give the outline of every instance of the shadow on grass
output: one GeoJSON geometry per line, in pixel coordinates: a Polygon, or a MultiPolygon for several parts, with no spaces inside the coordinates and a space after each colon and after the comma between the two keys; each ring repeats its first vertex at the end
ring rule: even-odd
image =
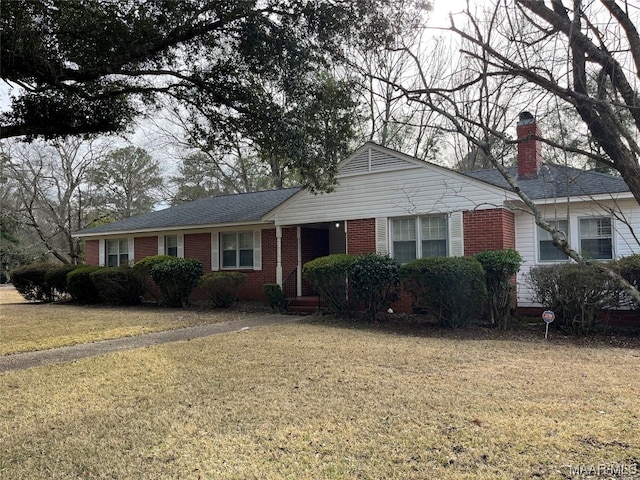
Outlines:
{"type": "Polygon", "coordinates": [[[401,315],[391,315],[383,321],[373,323],[362,320],[345,318],[334,315],[312,315],[301,317],[300,323],[313,324],[345,329],[380,332],[392,335],[397,335],[465,341],[508,341],[593,348],[617,348],[640,349],[640,327],[619,327],[614,330],[587,336],[568,335],[556,328],[551,328],[547,339],[545,339],[545,323],[541,318],[538,323],[532,320],[524,321],[516,319],[510,329],[504,330],[492,327],[486,324],[473,324],[466,328],[452,329],[444,327],[426,316],[414,315],[406,317],[401,315]]]}

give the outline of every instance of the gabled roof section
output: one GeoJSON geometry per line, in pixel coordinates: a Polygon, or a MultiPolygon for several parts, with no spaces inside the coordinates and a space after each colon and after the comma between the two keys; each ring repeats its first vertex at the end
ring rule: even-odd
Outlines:
{"type": "Polygon", "coordinates": [[[102,234],[149,231],[187,227],[202,227],[226,224],[245,223],[256,223],[261,222],[263,217],[276,207],[299,191],[299,187],[293,188],[211,197],[205,198],[157,211],[133,217],[92,228],[81,230],[75,236],[93,236],[102,234]]]}
{"type": "Polygon", "coordinates": [[[381,172],[411,168],[418,166],[423,166],[427,163],[401,153],[376,144],[372,142],[367,142],[347,158],[338,164],[338,172],[337,177],[362,174],[381,172]]]}
{"type": "MultiPolygon", "coordinates": [[[[626,193],[630,192],[629,188],[621,177],[564,166],[549,164],[542,164],[537,177],[518,181],[519,188],[532,200],[539,200],[553,198],[579,197],[626,193]]],[[[495,169],[489,169],[465,172],[465,175],[508,190],[513,191],[502,175],[495,169]]],[[[512,167],[506,170],[513,178],[517,180],[518,172],[517,167],[512,167]]]]}

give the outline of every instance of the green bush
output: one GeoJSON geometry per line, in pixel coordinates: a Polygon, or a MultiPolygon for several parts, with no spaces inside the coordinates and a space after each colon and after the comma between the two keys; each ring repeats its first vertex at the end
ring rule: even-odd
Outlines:
{"type": "Polygon", "coordinates": [[[199,260],[193,259],[182,259],[173,257],[169,257],[171,260],[160,261],[151,267],[151,276],[160,289],[162,296],[162,304],[166,306],[175,307],[186,307],[188,304],[188,298],[193,289],[196,287],[200,278],[203,274],[203,265],[199,260]]]}
{"type": "Polygon", "coordinates": [[[415,260],[406,264],[401,267],[401,275],[403,286],[413,297],[414,305],[424,308],[442,324],[450,328],[467,327],[473,320],[477,319],[486,301],[486,288],[483,268],[479,261],[471,257],[430,257],[415,260]]]}
{"type": "Polygon", "coordinates": [[[8,283],[9,279],[7,272],[3,271],[5,270],[0,270],[0,284],[4,284],[8,283]]]}
{"type": "Polygon", "coordinates": [[[90,276],[91,281],[97,290],[100,300],[104,303],[114,305],[136,305],[140,304],[144,289],[142,280],[136,272],[131,268],[126,266],[116,267],[102,268],[91,273],[90,276]]]}
{"type": "Polygon", "coordinates": [[[207,293],[211,305],[220,308],[227,308],[233,304],[238,298],[238,292],[247,279],[247,275],[240,272],[214,272],[203,275],[199,281],[199,286],[203,288],[207,293]]]}
{"type": "Polygon", "coordinates": [[[156,255],[143,258],[132,266],[133,272],[140,278],[144,288],[143,295],[154,299],[157,303],[161,303],[162,299],[162,294],[158,286],[154,281],[151,275],[151,270],[155,265],[166,262],[170,262],[179,260],[177,257],[165,255],[156,255]]]}
{"type": "MultiPolygon", "coordinates": [[[[637,254],[623,257],[616,262],[616,266],[621,276],[637,289],[640,289],[640,255],[637,254]]],[[[640,309],[640,304],[630,298],[626,301],[636,309],[640,309]]],[[[628,297],[628,295],[623,295],[624,298],[628,297]]]]}
{"type": "Polygon", "coordinates": [[[46,282],[45,277],[46,273],[56,265],[47,263],[37,263],[29,265],[18,267],[10,271],[10,277],[13,284],[17,291],[28,301],[47,302],[51,302],[55,300],[55,290],[46,282]]]}
{"type": "Polygon", "coordinates": [[[568,333],[575,334],[591,334],[600,328],[600,316],[603,311],[617,307],[619,296],[619,289],[607,274],[597,265],[571,263],[534,267],[530,270],[528,279],[534,294],[534,300],[556,313],[556,320],[553,324],[568,333]]]}
{"type": "Polygon", "coordinates": [[[276,284],[266,284],[262,286],[269,305],[274,312],[283,312],[286,307],[286,296],[282,289],[280,285],[276,284]]]}
{"type": "Polygon", "coordinates": [[[69,294],[67,282],[67,274],[79,267],[77,265],[59,265],[49,269],[45,274],[45,281],[54,291],[57,297],[69,294]]]}
{"type": "Polygon", "coordinates": [[[398,299],[399,275],[399,265],[389,256],[377,254],[358,255],[348,269],[348,279],[351,289],[359,304],[364,307],[364,316],[370,320],[375,320],[379,312],[385,310],[398,299]]]}
{"type": "Polygon", "coordinates": [[[306,263],[303,267],[303,276],[311,285],[315,292],[319,295],[330,310],[339,315],[347,316],[351,318],[356,314],[357,302],[353,295],[348,295],[347,288],[347,275],[350,267],[355,261],[355,257],[344,254],[334,254],[328,256],[320,257],[306,263]]]}
{"type": "Polygon", "coordinates": [[[91,273],[107,268],[87,265],[82,265],[67,274],[67,287],[70,294],[77,302],[88,304],[99,303],[101,299],[98,291],[91,278],[91,273]]]}
{"type": "Polygon", "coordinates": [[[487,297],[489,309],[491,313],[491,323],[499,326],[505,330],[508,326],[514,304],[514,298],[515,284],[512,279],[518,272],[523,261],[522,257],[517,251],[510,249],[504,250],[491,250],[480,252],[474,256],[483,266],[485,273],[485,280],[487,291],[487,297]]]}

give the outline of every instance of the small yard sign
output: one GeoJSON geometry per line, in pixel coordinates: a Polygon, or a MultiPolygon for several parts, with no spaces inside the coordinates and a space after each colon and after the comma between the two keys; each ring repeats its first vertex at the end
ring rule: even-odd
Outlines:
{"type": "Polygon", "coordinates": [[[545,337],[546,340],[548,336],[548,334],[549,324],[554,321],[555,317],[555,315],[553,311],[547,310],[543,312],[542,317],[546,324],[545,337]]]}

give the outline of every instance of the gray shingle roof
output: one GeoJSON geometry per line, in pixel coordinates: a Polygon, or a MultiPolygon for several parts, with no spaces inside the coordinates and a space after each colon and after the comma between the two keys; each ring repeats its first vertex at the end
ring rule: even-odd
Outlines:
{"type": "MultiPolygon", "coordinates": [[[[525,194],[533,200],[561,197],[576,196],[591,196],[605,194],[629,192],[629,188],[621,177],[614,176],[591,171],[587,171],[575,168],[549,164],[543,164],[540,169],[538,177],[518,181],[518,185],[525,194]]],[[[508,190],[512,190],[506,181],[496,169],[489,169],[465,172],[465,175],[508,190]]],[[[517,167],[512,167],[508,169],[510,175],[517,179],[517,167]]]]}
{"type": "Polygon", "coordinates": [[[205,198],[161,210],[82,230],[76,233],[81,236],[105,233],[141,231],[185,227],[192,227],[243,222],[250,223],[260,221],[262,217],[299,191],[299,187],[293,188],[238,194],[205,198]]]}

